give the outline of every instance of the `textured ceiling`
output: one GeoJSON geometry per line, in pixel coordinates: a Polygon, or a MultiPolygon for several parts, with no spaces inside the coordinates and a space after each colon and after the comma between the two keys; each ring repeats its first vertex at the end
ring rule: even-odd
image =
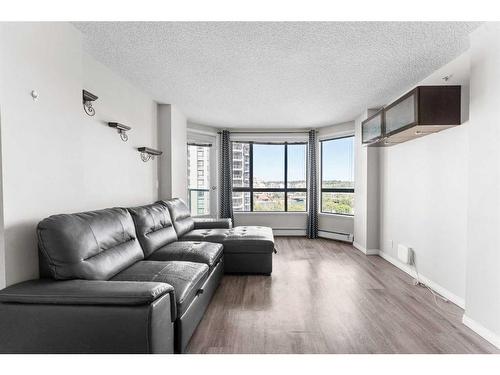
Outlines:
{"type": "Polygon", "coordinates": [[[222,127],[301,127],[324,126],[352,120],[365,108],[383,105],[396,94],[416,83],[467,49],[468,35],[478,23],[451,22],[396,23],[392,22],[270,22],[144,22],[138,23],[74,23],[84,34],[85,49],[99,60],[141,88],[159,102],[177,105],[191,122],[222,127]]]}

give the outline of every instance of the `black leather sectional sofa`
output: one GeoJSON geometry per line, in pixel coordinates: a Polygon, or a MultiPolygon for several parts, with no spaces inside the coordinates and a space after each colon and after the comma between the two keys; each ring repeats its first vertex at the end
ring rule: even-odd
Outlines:
{"type": "Polygon", "coordinates": [[[274,245],[272,229],[264,227],[232,227],[231,220],[199,219],[191,217],[188,209],[182,200],[175,199],[133,208],[112,208],[84,213],[55,215],[41,221],[38,226],[40,278],[7,287],[0,292],[0,353],[183,353],[225,272],[271,274],[274,245]]]}

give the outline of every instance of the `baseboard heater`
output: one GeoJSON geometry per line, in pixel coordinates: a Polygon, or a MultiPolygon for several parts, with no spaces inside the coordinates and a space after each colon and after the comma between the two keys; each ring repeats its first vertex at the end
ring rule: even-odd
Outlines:
{"type": "Polygon", "coordinates": [[[304,228],[272,228],[274,236],[302,236],[306,235],[306,229],[304,228]]]}
{"type": "MultiPolygon", "coordinates": [[[[333,231],[323,230],[318,230],[318,236],[324,238],[336,240],[346,242],[353,243],[353,234],[349,233],[345,233],[333,231]]],[[[304,228],[272,228],[274,236],[304,236],[307,234],[307,230],[304,228]]]]}
{"type": "Polygon", "coordinates": [[[320,229],[318,232],[319,237],[342,241],[352,243],[354,238],[353,239],[353,234],[349,233],[345,233],[333,231],[323,230],[320,229]]]}

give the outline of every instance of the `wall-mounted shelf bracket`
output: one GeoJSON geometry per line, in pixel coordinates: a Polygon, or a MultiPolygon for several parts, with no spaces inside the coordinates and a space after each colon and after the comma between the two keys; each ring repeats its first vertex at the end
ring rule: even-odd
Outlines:
{"type": "Polygon", "coordinates": [[[83,106],[86,114],[90,116],[94,116],[95,115],[95,111],[91,103],[99,98],[95,95],[85,90],[82,91],[83,101],[83,106]]]}
{"type": "Polygon", "coordinates": [[[144,163],[150,160],[154,160],[155,157],[158,156],[162,155],[162,151],[146,147],[139,147],[138,150],[140,153],[141,159],[144,163]]]}
{"type": "Polygon", "coordinates": [[[119,134],[120,134],[120,138],[125,142],[128,141],[128,135],[125,133],[130,130],[132,128],[126,125],[115,122],[108,122],[108,126],[114,128],[116,128],[119,134]]]}

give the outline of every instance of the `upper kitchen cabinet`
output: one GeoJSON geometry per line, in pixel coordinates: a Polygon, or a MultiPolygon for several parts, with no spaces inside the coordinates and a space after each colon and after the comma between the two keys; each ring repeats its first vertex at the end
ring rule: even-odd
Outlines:
{"type": "Polygon", "coordinates": [[[383,136],[381,140],[372,144],[378,146],[382,145],[387,146],[404,142],[416,138],[440,131],[461,124],[461,86],[419,86],[400,98],[383,109],[383,136]]]}
{"type": "Polygon", "coordinates": [[[382,139],[384,135],[384,131],[383,127],[384,123],[383,115],[384,117],[383,109],[379,111],[362,122],[362,144],[369,144],[377,142],[382,139]]]}

